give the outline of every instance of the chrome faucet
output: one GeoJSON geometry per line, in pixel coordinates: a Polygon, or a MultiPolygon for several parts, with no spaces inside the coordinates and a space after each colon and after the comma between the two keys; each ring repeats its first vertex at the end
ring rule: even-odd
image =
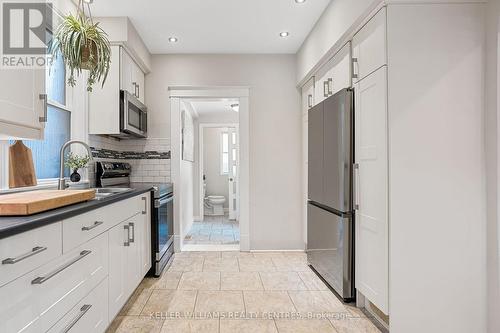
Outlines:
{"type": "Polygon", "coordinates": [[[66,181],[64,177],[64,152],[67,147],[75,143],[80,144],[86,148],[88,152],[88,156],[92,159],[92,153],[90,148],[85,142],[76,140],[71,140],[67,142],[61,147],[60,154],[60,171],[58,183],[58,190],[65,190],[66,188],[66,181]]]}

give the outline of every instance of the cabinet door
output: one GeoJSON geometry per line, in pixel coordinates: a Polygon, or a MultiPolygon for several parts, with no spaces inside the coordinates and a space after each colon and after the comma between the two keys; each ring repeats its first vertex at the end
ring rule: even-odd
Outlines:
{"type": "Polygon", "coordinates": [[[324,145],[323,134],[323,124],[324,120],[323,103],[321,103],[309,110],[308,121],[308,198],[313,201],[321,203],[323,202],[323,158],[324,154],[323,149],[324,145]]]}
{"type": "Polygon", "coordinates": [[[133,83],[135,83],[135,87],[134,88],[136,97],[143,103],[145,102],[144,96],[145,92],[145,76],[141,68],[134,62],[133,63],[133,83]]]}
{"type": "Polygon", "coordinates": [[[151,251],[151,201],[151,197],[148,192],[147,194],[141,197],[142,203],[144,204],[144,208],[141,213],[144,222],[143,224],[143,228],[141,228],[141,238],[140,236],[142,246],[141,247],[141,273],[143,277],[150,269],[152,264],[151,251]]]}
{"type": "Polygon", "coordinates": [[[128,262],[128,250],[130,246],[129,237],[130,236],[128,220],[117,225],[109,230],[109,312],[109,318],[114,318],[128,299],[130,293],[129,289],[128,262]]]}
{"type": "Polygon", "coordinates": [[[142,273],[142,258],[143,246],[144,242],[143,239],[145,231],[144,230],[144,226],[145,222],[142,214],[138,214],[128,220],[128,222],[130,233],[130,245],[127,250],[128,251],[127,262],[127,273],[129,285],[128,288],[131,293],[137,286],[141,281],[143,276],[142,273]]]}
{"type": "Polygon", "coordinates": [[[387,63],[386,29],[386,9],[384,6],[353,38],[352,44],[353,50],[353,58],[356,59],[354,66],[355,77],[354,82],[361,80],[379,68],[387,63]]]}
{"type": "Polygon", "coordinates": [[[316,77],[314,91],[314,103],[317,104],[321,102],[325,99],[332,95],[333,91],[333,82],[334,78],[333,77],[334,73],[333,62],[333,57],[319,70],[315,77],[316,77]]]}
{"type": "Polygon", "coordinates": [[[351,81],[352,68],[351,63],[351,43],[349,42],[334,56],[333,65],[333,87],[331,90],[331,94],[334,94],[343,89],[348,88],[352,86],[351,81]]]}
{"type": "Polygon", "coordinates": [[[356,189],[355,193],[356,215],[356,261],[356,288],[381,310],[388,315],[388,158],[387,147],[388,143],[387,112],[387,69],[385,66],[358,83],[355,88],[355,159],[358,166],[356,170],[356,189]]]}
{"type": "Polygon", "coordinates": [[[40,94],[45,94],[45,69],[0,69],[0,138],[17,137],[29,139],[43,139],[43,131],[45,122],[44,118],[46,109],[45,99],[41,98],[40,94]]]}
{"type": "Polygon", "coordinates": [[[135,87],[133,84],[134,69],[133,67],[134,63],[132,59],[126,51],[122,48],[120,48],[120,84],[121,90],[125,90],[134,95],[135,95],[135,87]]]}

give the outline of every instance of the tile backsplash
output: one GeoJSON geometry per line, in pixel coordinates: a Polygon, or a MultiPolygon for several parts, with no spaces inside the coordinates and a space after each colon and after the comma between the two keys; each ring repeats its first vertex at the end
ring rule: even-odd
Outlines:
{"type": "MultiPolygon", "coordinates": [[[[130,163],[132,167],[130,179],[133,182],[171,182],[170,169],[170,139],[142,139],[120,140],[108,137],[93,135],[89,135],[89,144],[93,152],[94,160],[100,161],[105,160],[117,160],[130,163]]],[[[95,164],[89,167],[89,179],[94,185],[95,181],[95,164]]]]}

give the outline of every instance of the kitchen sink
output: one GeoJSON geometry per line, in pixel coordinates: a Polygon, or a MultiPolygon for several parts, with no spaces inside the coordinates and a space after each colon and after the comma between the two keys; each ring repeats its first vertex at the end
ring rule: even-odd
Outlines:
{"type": "Polygon", "coordinates": [[[100,200],[122,193],[132,190],[132,188],[128,188],[110,187],[105,187],[103,188],[96,188],[95,191],[95,196],[94,200],[100,200]]]}

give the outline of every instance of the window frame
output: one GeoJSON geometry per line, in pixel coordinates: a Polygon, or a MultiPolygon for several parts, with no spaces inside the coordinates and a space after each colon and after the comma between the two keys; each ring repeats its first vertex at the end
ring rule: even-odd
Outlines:
{"type": "Polygon", "coordinates": [[[229,167],[230,163],[229,158],[229,139],[230,141],[229,131],[225,130],[221,130],[219,139],[220,145],[219,155],[220,169],[220,174],[221,176],[225,176],[229,175],[229,167]],[[224,170],[224,160],[223,158],[226,153],[227,155],[227,162],[228,160],[227,167],[227,171],[224,170]],[[224,135],[228,136],[227,137],[227,152],[224,152],[224,135]]]}

